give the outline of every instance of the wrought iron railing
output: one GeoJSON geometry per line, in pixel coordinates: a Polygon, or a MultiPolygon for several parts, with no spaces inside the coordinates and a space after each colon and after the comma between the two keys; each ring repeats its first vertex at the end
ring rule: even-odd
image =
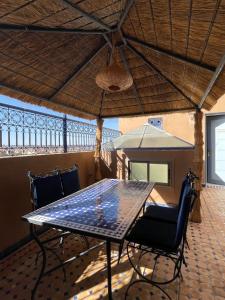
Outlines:
{"type": "MultiPolygon", "coordinates": [[[[88,123],[73,120],[66,117],[60,117],[25,109],[3,104],[0,104],[0,156],[11,155],[41,154],[48,153],[76,152],[77,151],[90,151],[95,149],[95,141],[96,126],[88,123]]],[[[115,138],[119,136],[120,132],[112,129],[104,128],[103,131],[103,144],[110,142],[115,138]]]]}

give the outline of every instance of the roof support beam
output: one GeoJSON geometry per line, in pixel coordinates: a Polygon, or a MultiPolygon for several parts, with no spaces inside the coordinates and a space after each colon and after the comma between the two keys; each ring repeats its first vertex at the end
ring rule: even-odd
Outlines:
{"type": "MultiPolygon", "coordinates": [[[[128,63],[126,59],[124,51],[124,47],[120,47],[119,49],[121,58],[125,67],[126,70],[128,74],[132,77],[131,71],[129,67],[128,63]]],[[[144,108],[141,102],[141,100],[139,96],[137,88],[134,81],[133,82],[133,87],[132,85],[134,95],[142,113],[144,113],[144,108]]]]}
{"type": "Polygon", "coordinates": [[[181,94],[184,98],[196,108],[197,106],[197,104],[192,101],[188,96],[184,94],[182,90],[179,88],[166,76],[156,67],[149,61],[147,60],[145,56],[129,44],[127,44],[127,47],[137,56],[142,59],[145,64],[150,68],[154,70],[163,78],[173,86],[175,90],[181,94]]]}
{"type": "Polygon", "coordinates": [[[104,34],[105,32],[106,31],[96,30],[88,30],[76,29],[58,28],[60,27],[55,28],[43,27],[31,25],[23,25],[5,24],[1,24],[0,22],[0,30],[3,31],[13,31],[28,32],[47,33],[59,33],[86,34],[104,34]]]}
{"type": "Polygon", "coordinates": [[[72,74],[67,78],[66,79],[59,89],[50,97],[50,101],[51,99],[53,102],[53,98],[57,95],[64,89],[79,75],[81,71],[85,69],[85,68],[99,53],[107,44],[106,42],[105,44],[100,46],[96,51],[96,49],[90,53],[90,54],[80,65],[76,66],[76,67],[72,74]]]}
{"type": "MultiPolygon", "coordinates": [[[[0,88],[5,88],[12,91],[20,94],[23,95],[31,97],[40,102],[47,103],[52,103],[52,101],[46,98],[43,98],[34,94],[29,91],[18,88],[4,83],[0,82],[0,88]]],[[[97,115],[72,107],[74,106],[59,104],[60,103],[56,103],[54,104],[63,109],[68,109],[74,112],[74,115],[81,113],[88,116],[93,119],[97,117],[97,115]]]]}
{"type": "Polygon", "coordinates": [[[103,34],[104,38],[110,47],[110,48],[114,48],[113,47],[112,43],[110,39],[106,33],[103,34]]]}
{"type": "Polygon", "coordinates": [[[160,54],[165,55],[171,58],[173,58],[183,63],[186,63],[193,66],[201,68],[207,71],[213,72],[215,71],[215,67],[197,61],[193,59],[187,58],[184,56],[177,54],[174,53],[168,50],[162,49],[156,46],[143,41],[131,36],[125,35],[124,34],[124,38],[128,41],[133,42],[147,49],[153,50],[154,51],[160,54]]]}
{"type": "Polygon", "coordinates": [[[204,94],[201,99],[199,106],[200,110],[201,109],[205,101],[213,87],[215,83],[223,69],[225,64],[225,54],[224,54],[213,75],[211,81],[210,81],[208,86],[204,94]]]}
{"type": "Polygon", "coordinates": [[[61,0],[61,1],[63,4],[64,5],[71,9],[71,8],[78,13],[83,17],[84,17],[90,21],[94,23],[98,26],[99,26],[103,29],[108,30],[106,31],[111,31],[111,28],[96,17],[84,11],[77,5],[67,0],[61,0]]]}
{"type": "MultiPolygon", "coordinates": [[[[188,107],[188,108],[175,109],[167,110],[168,109],[157,111],[149,111],[144,113],[144,115],[153,115],[165,113],[170,113],[182,111],[192,111],[196,109],[192,107],[188,107]]],[[[123,114],[109,115],[102,115],[102,118],[106,119],[111,118],[117,118],[124,117],[128,118],[131,117],[140,116],[140,114],[136,113],[131,113],[127,114],[123,114]]]]}
{"type": "Polygon", "coordinates": [[[135,0],[128,0],[126,4],[126,6],[123,12],[120,20],[117,27],[118,27],[118,29],[119,31],[124,22],[128,14],[130,9],[134,3],[135,0]]]}

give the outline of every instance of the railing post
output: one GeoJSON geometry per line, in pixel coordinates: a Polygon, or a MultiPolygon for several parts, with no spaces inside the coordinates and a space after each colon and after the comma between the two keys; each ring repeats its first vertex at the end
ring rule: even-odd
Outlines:
{"type": "Polygon", "coordinates": [[[102,179],[101,168],[101,152],[102,134],[103,124],[104,120],[100,118],[97,119],[96,137],[96,141],[95,158],[95,177],[96,181],[98,181],[102,179]]]}
{"type": "Polygon", "coordinates": [[[67,153],[67,116],[65,113],[63,120],[63,143],[64,153],[67,153]]]}

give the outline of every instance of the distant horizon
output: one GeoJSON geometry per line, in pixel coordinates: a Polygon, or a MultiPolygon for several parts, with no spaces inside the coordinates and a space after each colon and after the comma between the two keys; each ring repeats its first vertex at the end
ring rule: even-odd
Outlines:
{"type": "MultiPolygon", "coordinates": [[[[47,108],[46,107],[33,104],[27,103],[23,101],[13,98],[0,94],[0,104],[6,104],[15,106],[21,108],[34,110],[38,112],[43,113],[51,114],[57,116],[63,116],[64,114],[51,109],[47,108]]],[[[103,126],[112,129],[119,130],[118,118],[113,118],[111,119],[104,119],[104,123],[103,126]]],[[[66,114],[69,116],[73,119],[79,121],[85,122],[87,123],[96,125],[96,120],[90,120],[73,116],[74,115],[66,114]]]]}

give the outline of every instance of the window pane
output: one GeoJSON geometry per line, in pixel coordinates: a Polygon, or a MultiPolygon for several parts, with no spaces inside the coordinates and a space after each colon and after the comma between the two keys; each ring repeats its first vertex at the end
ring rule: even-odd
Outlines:
{"type": "Polygon", "coordinates": [[[147,163],[131,162],[130,165],[131,172],[130,175],[130,179],[133,180],[144,181],[148,181],[147,174],[147,163]]]}
{"type": "Polygon", "coordinates": [[[150,166],[150,181],[159,183],[163,183],[168,184],[169,180],[168,171],[168,164],[158,164],[151,163],[150,166]]]}

